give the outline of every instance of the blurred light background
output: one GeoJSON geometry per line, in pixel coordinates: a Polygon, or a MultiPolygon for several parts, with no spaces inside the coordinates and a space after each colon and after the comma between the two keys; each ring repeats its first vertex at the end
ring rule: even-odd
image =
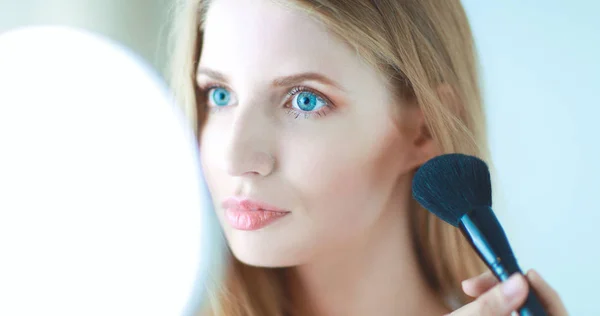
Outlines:
{"type": "Polygon", "coordinates": [[[523,268],[536,268],[558,290],[571,314],[586,316],[600,315],[600,307],[596,301],[600,276],[595,270],[600,266],[600,207],[598,203],[600,192],[600,125],[597,120],[600,115],[600,21],[600,2],[593,0],[541,0],[531,1],[509,0],[497,1],[463,0],[473,28],[480,56],[490,138],[499,192],[496,209],[523,268]]]}
{"type": "Polygon", "coordinates": [[[16,27],[26,25],[66,25],[84,28],[107,36],[122,43],[131,48],[143,57],[162,74],[164,74],[167,53],[166,40],[168,36],[168,20],[174,1],[170,0],[0,0],[0,32],[16,27]]]}
{"type": "MultiPolygon", "coordinates": [[[[595,300],[600,277],[595,271],[600,264],[600,208],[596,202],[600,191],[600,140],[600,99],[597,94],[600,89],[600,2],[593,0],[511,0],[497,1],[463,0],[473,28],[480,56],[484,94],[486,102],[493,159],[497,172],[496,209],[524,269],[537,268],[560,293],[572,315],[600,315],[600,308],[595,300]]],[[[163,74],[166,62],[168,23],[172,0],[0,0],[0,32],[22,25],[56,24],[82,27],[108,36],[132,48],[163,74]]]]}

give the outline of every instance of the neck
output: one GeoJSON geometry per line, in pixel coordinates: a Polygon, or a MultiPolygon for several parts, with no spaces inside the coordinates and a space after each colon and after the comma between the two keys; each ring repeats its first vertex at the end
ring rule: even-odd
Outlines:
{"type": "MultiPolygon", "coordinates": [[[[376,224],[370,230],[353,242],[347,242],[352,246],[327,253],[306,264],[297,267],[292,271],[291,290],[293,299],[302,305],[310,305],[312,315],[344,316],[363,315],[440,315],[450,312],[443,305],[442,301],[428,286],[421,270],[413,244],[409,216],[410,202],[403,205],[397,202],[391,202],[376,224]]],[[[397,197],[394,201],[411,201],[410,197],[397,197]]]]}

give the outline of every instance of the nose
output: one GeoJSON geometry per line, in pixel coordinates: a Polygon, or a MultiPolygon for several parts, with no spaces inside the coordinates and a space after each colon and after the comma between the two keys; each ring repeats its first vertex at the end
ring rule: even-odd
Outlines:
{"type": "Polygon", "coordinates": [[[272,173],[275,167],[275,158],[272,153],[273,138],[275,134],[271,129],[272,124],[266,115],[261,113],[255,109],[247,109],[238,108],[237,114],[231,127],[231,133],[225,151],[225,168],[228,173],[233,176],[255,175],[266,176],[272,173]]]}

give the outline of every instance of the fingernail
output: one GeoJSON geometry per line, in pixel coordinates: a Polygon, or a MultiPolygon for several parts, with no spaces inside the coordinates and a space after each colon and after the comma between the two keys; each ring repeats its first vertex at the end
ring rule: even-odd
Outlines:
{"type": "Polygon", "coordinates": [[[522,284],[522,280],[520,275],[516,273],[516,275],[511,276],[507,281],[503,282],[502,287],[503,294],[510,300],[513,300],[517,298],[520,292],[522,284]]]}
{"type": "Polygon", "coordinates": [[[477,277],[471,277],[473,278],[466,279],[461,282],[461,286],[462,284],[463,286],[473,282],[477,277]]]}

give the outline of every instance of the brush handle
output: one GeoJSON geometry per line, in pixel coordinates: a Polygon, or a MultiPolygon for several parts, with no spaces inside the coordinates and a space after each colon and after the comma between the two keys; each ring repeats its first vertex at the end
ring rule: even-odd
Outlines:
{"type": "MultiPolygon", "coordinates": [[[[520,316],[543,316],[547,315],[544,308],[539,299],[536,295],[531,285],[529,287],[529,292],[525,302],[518,311],[520,316]]],[[[496,270],[493,270],[498,280],[502,282],[508,279],[511,275],[515,273],[519,273],[523,274],[522,271],[518,265],[515,257],[513,255],[504,257],[504,263],[500,262],[495,264],[496,270]],[[496,273],[498,270],[501,273],[496,273]]]]}
{"type": "Polygon", "coordinates": [[[535,294],[533,290],[530,285],[530,290],[527,298],[523,306],[518,311],[520,316],[529,316],[548,315],[544,309],[542,304],[539,299],[535,294]]]}
{"type": "MultiPolygon", "coordinates": [[[[505,233],[490,207],[489,208],[471,212],[462,216],[460,220],[459,227],[463,234],[489,268],[501,282],[506,280],[514,273],[523,273],[518,265],[505,233]]],[[[530,289],[527,299],[523,305],[519,310],[520,316],[547,316],[543,306],[530,285],[530,289]]]]}

